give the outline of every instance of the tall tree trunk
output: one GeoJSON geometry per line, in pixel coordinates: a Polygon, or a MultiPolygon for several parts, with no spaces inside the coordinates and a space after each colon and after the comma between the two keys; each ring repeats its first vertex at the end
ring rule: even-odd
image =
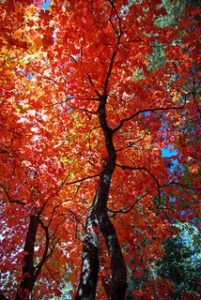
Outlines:
{"type": "Polygon", "coordinates": [[[83,242],[82,269],[76,299],[95,299],[95,292],[97,284],[97,280],[99,269],[99,264],[96,265],[95,280],[93,283],[91,279],[92,275],[92,270],[94,270],[93,260],[90,258],[90,266],[87,279],[84,271],[85,261],[89,262],[89,258],[93,257],[95,251],[96,261],[98,258],[98,239],[97,232],[94,228],[98,226],[107,246],[110,259],[111,281],[109,292],[109,300],[123,300],[125,297],[127,286],[127,276],[126,267],[118,240],[115,229],[109,218],[107,211],[107,204],[110,186],[111,178],[115,168],[116,160],[116,153],[113,142],[113,130],[108,125],[106,115],[106,107],[107,95],[102,95],[100,98],[100,102],[98,110],[99,121],[105,138],[105,147],[106,147],[108,156],[106,160],[106,164],[101,175],[98,188],[90,211],[93,211],[93,216],[89,218],[90,212],[86,222],[86,236],[83,242]],[[92,291],[87,297],[83,295],[90,285],[92,291]]]}
{"type": "Polygon", "coordinates": [[[109,296],[109,299],[113,300],[117,299],[120,300],[124,300],[125,298],[126,291],[127,287],[127,272],[124,260],[118,240],[115,229],[109,218],[107,214],[107,211],[100,213],[99,220],[99,224],[100,230],[103,235],[108,251],[110,259],[110,263],[111,277],[110,287],[108,292],[109,296]]]}
{"type": "Polygon", "coordinates": [[[24,264],[22,272],[23,279],[22,280],[19,288],[16,295],[16,300],[28,300],[31,293],[32,292],[35,281],[34,274],[35,269],[34,266],[34,247],[37,233],[37,229],[39,224],[38,216],[33,215],[31,216],[30,217],[29,224],[27,233],[24,248],[24,250],[26,253],[24,257],[24,264]]]}
{"type": "Polygon", "coordinates": [[[93,207],[89,211],[86,223],[86,227],[85,229],[86,233],[83,241],[82,254],[82,264],[80,277],[78,289],[77,294],[75,298],[77,300],[86,299],[91,300],[95,299],[99,268],[98,247],[98,243],[97,228],[98,224],[93,207]]]}

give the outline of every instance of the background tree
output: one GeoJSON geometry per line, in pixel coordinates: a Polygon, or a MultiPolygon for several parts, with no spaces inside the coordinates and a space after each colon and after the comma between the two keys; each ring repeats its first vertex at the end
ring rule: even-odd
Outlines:
{"type": "Polygon", "coordinates": [[[171,294],[172,299],[199,299],[200,289],[200,249],[200,239],[199,232],[195,226],[187,223],[183,223],[181,233],[172,239],[165,242],[165,255],[161,261],[159,268],[159,275],[163,278],[169,278],[173,283],[174,289],[171,294]]]}
{"type": "MultiPolygon", "coordinates": [[[[25,69],[32,60],[39,62],[41,58],[40,39],[36,33],[31,39],[31,27],[36,26],[37,14],[41,10],[40,6],[32,6],[30,1],[18,2],[10,1],[0,5],[2,21],[1,40],[2,45],[1,52],[1,120],[0,153],[1,223],[1,285],[8,298],[27,299],[32,292],[36,279],[41,287],[40,293],[45,294],[47,289],[39,275],[52,283],[48,290],[49,295],[58,289],[59,283],[66,269],[66,264],[61,263],[64,254],[61,247],[57,248],[58,244],[62,245],[67,235],[66,228],[66,222],[70,217],[71,223],[68,228],[73,228],[75,239],[77,223],[76,215],[69,210],[63,211],[58,197],[63,185],[62,180],[66,178],[64,163],[61,159],[62,154],[58,150],[57,145],[60,141],[56,119],[54,125],[55,130],[53,134],[52,125],[53,111],[50,119],[47,109],[35,105],[35,98],[40,95],[36,93],[37,83],[32,82],[32,75],[25,69]],[[52,280],[50,256],[54,256],[54,274],[52,280]],[[50,135],[54,134],[54,139],[49,144],[50,135]],[[23,38],[26,32],[27,39],[23,38]],[[19,288],[16,295],[16,287],[19,288]]],[[[69,244],[71,239],[67,238],[69,244]]]]}

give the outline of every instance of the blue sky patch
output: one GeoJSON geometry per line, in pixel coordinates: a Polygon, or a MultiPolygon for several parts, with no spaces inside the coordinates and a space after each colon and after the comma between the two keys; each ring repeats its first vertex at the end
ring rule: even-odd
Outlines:
{"type": "Polygon", "coordinates": [[[161,148],[161,153],[163,158],[169,158],[174,156],[178,154],[179,153],[175,150],[168,147],[164,148],[161,148]]]}
{"type": "Polygon", "coordinates": [[[50,6],[50,0],[45,0],[43,4],[42,3],[42,7],[44,10],[48,10],[50,6]]]}
{"type": "Polygon", "coordinates": [[[26,77],[27,79],[31,81],[33,77],[32,78],[32,74],[33,73],[29,72],[26,77]]]}

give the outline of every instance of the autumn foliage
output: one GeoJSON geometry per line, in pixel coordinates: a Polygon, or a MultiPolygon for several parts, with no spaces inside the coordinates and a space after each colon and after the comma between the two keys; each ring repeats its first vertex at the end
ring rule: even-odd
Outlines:
{"type": "Polygon", "coordinates": [[[0,227],[1,293],[9,299],[42,299],[55,299],[60,296],[67,282],[71,284],[71,299],[152,299],[170,299],[171,283],[160,278],[151,278],[140,288],[135,284],[164,252],[163,242],[177,232],[174,226],[175,221],[188,221],[199,217],[200,146],[199,141],[200,131],[199,74],[199,61],[200,11],[198,6],[188,5],[174,25],[160,25],[158,21],[167,15],[167,11],[160,1],[87,0],[65,1],[52,0],[48,10],[42,9],[40,1],[19,1],[9,0],[0,2],[0,93],[0,227]],[[174,157],[162,157],[162,148],[173,150],[174,157]],[[163,52],[163,59],[155,58],[158,48],[163,52]]]}

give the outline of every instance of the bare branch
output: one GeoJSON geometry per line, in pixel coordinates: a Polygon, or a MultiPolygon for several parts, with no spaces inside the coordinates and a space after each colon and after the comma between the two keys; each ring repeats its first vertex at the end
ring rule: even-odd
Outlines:
{"type": "Polygon", "coordinates": [[[87,73],[87,76],[90,83],[94,90],[94,91],[98,97],[99,98],[100,98],[100,94],[97,89],[96,89],[90,74],[87,73]]]}
{"type": "Polygon", "coordinates": [[[113,11],[114,9],[115,14],[118,19],[119,24],[119,28],[117,29],[112,21],[111,16],[110,14],[109,21],[111,24],[117,36],[117,42],[116,47],[113,52],[111,57],[107,73],[105,78],[104,87],[104,93],[106,96],[108,92],[108,88],[109,80],[110,79],[113,67],[116,55],[117,55],[117,51],[120,44],[120,42],[123,32],[121,26],[121,19],[119,16],[113,1],[109,0],[109,2],[112,8],[113,11]]]}
{"type": "Polygon", "coordinates": [[[35,268],[35,273],[34,275],[36,281],[36,279],[40,273],[42,268],[44,264],[47,259],[48,255],[49,245],[50,239],[48,227],[44,225],[43,221],[39,218],[38,219],[41,226],[45,232],[45,248],[41,259],[37,266],[35,268]]]}
{"type": "Polygon", "coordinates": [[[122,119],[117,127],[113,129],[113,132],[116,132],[123,127],[124,123],[128,122],[128,121],[132,120],[139,115],[148,112],[152,113],[155,112],[163,111],[176,110],[180,110],[184,108],[186,103],[186,97],[190,94],[186,94],[184,95],[185,99],[182,105],[176,106],[159,107],[147,109],[141,110],[138,111],[129,117],[122,119]]]}
{"type": "Polygon", "coordinates": [[[135,146],[137,143],[143,140],[144,140],[144,138],[148,135],[148,131],[143,135],[144,136],[140,138],[135,141],[134,141],[130,143],[124,147],[117,149],[116,152],[119,152],[131,147],[135,146]]]}
{"type": "Polygon", "coordinates": [[[5,188],[3,184],[0,183],[0,186],[4,192],[7,198],[7,199],[10,203],[14,203],[22,205],[24,205],[26,204],[22,201],[18,199],[14,199],[11,197],[10,197],[9,193],[6,188],[5,188]]]}
{"type": "Polygon", "coordinates": [[[157,186],[157,188],[159,199],[161,198],[160,193],[160,189],[162,186],[160,185],[158,180],[153,173],[149,171],[146,167],[135,167],[123,165],[116,164],[116,166],[122,169],[126,169],[136,171],[143,171],[149,174],[155,182],[157,186]]]}
{"type": "Polygon", "coordinates": [[[136,205],[137,204],[144,198],[149,194],[150,194],[150,191],[145,194],[139,197],[136,197],[136,201],[128,208],[127,209],[123,209],[123,208],[119,210],[114,210],[107,208],[107,210],[111,213],[116,214],[121,213],[126,214],[132,210],[136,205]]]}
{"type": "Polygon", "coordinates": [[[100,173],[93,175],[89,176],[76,180],[69,182],[65,182],[65,185],[69,185],[82,182],[86,180],[87,180],[101,176],[101,171],[100,173]]]}

